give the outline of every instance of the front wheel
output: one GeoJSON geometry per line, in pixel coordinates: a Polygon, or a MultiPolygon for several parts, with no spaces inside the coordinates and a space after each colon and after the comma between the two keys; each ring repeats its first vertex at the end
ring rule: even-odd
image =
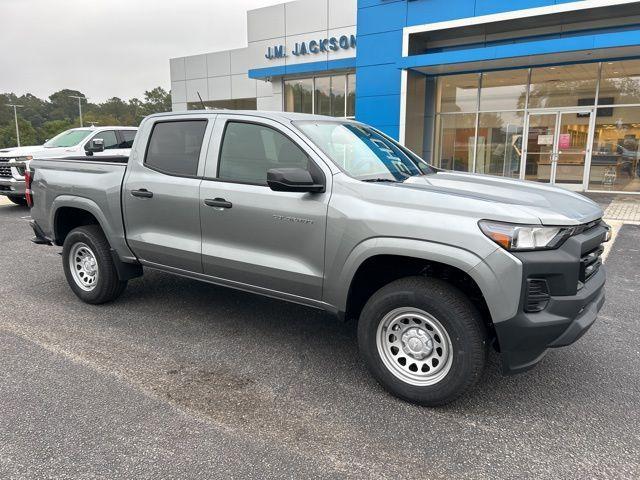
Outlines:
{"type": "Polygon", "coordinates": [[[89,225],[76,228],[69,233],[64,242],[62,255],[64,272],[70,287],[79,298],[86,303],[97,304],[109,302],[120,296],[128,283],[119,279],[110,251],[109,243],[98,225],[89,225]]]}
{"type": "Polygon", "coordinates": [[[486,360],[487,346],[485,329],[481,316],[463,293],[443,280],[421,277],[408,277],[393,282],[377,291],[369,300],[362,311],[358,326],[358,339],[360,352],[373,376],[389,391],[400,398],[425,406],[438,406],[452,402],[475,384],[480,377],[486,360]]]}

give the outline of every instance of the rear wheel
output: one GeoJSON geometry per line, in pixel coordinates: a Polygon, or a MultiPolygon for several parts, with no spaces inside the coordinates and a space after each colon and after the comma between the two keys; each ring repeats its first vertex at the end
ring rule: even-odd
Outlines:
{"type": "Polygon", "coordinates": [[[442,280],[419,277],[408,277],[393,282],[376,292],[365,305],[358,324],[358,338],[360,351],[371,373],[388,391],[403,399],[426,406],[439,406],[453,401],[474,385],[480,377],[484,367],[487,350],[485,329],[481,316],[463,293],[442,280]]]}
{"type": "Polygon", "coordinates": [[[67,280],[71,288],[78,297],[86,303],[97,304],[109,302],[120,296],[128,283],[119,279],[110,251],[109,243],[98,225],[89,225],[76,228],[67,235],[63,247],[63,266],[67,280]]]}
{"type": "Polygon", "coordinates": [[[8,197],[10,201],[17,205],[23,206],[27,207],[27,202],[25,197],[20,196],[10,195],[8,197]]]}

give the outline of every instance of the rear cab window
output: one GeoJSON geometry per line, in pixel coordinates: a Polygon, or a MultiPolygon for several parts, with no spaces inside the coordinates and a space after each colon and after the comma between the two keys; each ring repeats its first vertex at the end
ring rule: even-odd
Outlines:
{"type": "Polygon", "coordinates": [[[144,161],[144,166],[168,175],[191,177],[197,176],[200,153],[207,124],[207,120],[176,120],[156,122],[150,136],[144,161]]]}

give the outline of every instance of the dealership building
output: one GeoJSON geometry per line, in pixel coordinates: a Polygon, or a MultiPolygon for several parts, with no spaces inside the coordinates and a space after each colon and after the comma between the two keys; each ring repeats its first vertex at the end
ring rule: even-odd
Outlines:
{"type": "Polygon", "coordinates": [[[173,110],[228,108],[303,112],[351,118],[370,124],[400,141],[438,167],[460,171],[482,173],[556,184],[575,191],[640,192],[640,0],[298,0],[248,12],[248,47],[170,59],[173,110]]]}

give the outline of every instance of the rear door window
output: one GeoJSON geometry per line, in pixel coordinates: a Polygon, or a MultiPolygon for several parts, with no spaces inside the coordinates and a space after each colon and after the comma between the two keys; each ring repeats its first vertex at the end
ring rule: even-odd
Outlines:
{"type": "Polygon", "coordinates": [[[154,125],[149,141],[144,164],[148,167],[166,174],[180,176],[196,176],[197,172],[200,153],[207,124],[207,120],[191,120],[187,121],[175,121],[159,122],[154,125]]]}
{"type": "Polygon", "coordinates": [[[122,141],[121,142],[119,148],[122,148],[127,149],[132,148],[133,143],[135,136],[137,132],[134,130],[121,130],[120,132],[122,141]]]}

